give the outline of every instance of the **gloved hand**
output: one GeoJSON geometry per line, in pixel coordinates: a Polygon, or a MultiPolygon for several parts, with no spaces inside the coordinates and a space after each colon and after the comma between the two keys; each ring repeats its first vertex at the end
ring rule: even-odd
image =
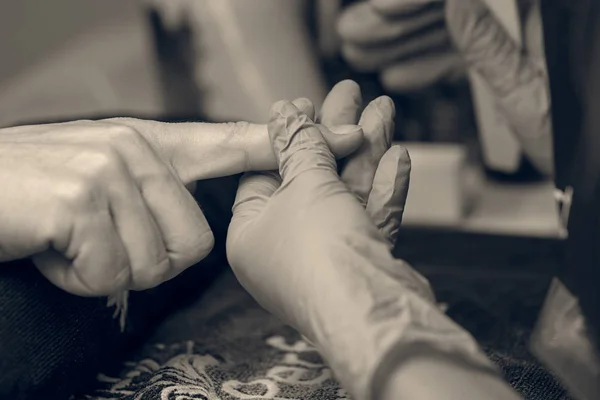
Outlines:
{"type": "Polygon", "coordinates": [[[391,92],[405,92],[421,89],[443,79],[461,76],[463,69],[460,59],[453,48],[444,21],[444,0],[365,0],[350,6],[343,12],[338,24],[338,31],[343,43],[342,52],[346,60],[356,69],[363,72],[380,72],[381,81],[384,87],[391,92]]]}
{"type": "MultiPolygon", "coordinates": [[[[278,166],[265,126],[244,123],[216,124],[191,123],[175,124],[121,118],[98,121],[81,121],[59,124],[15,127],[0,130],[0,262],[32,256],[37,267],[52,283],[69,292],[80,295],[110,295],[126,289],[140,290],[153,287],[175,276],[207,255],[213,246],[213,235],[201,210],[184,185],[198,180],[254,170],[274,169],[278,166]]],[[[346,156],[362,144],[362,132],[355,127],[350,135],[326,134],[328,142],[337,156],[346,156]]]]}
{"type": "MultiPolygon", "coordinates": [[[[512,394],[470,335],[455,324],[438,309],[428,282],[407,264],[391,257],[391,244],[399,225],[408,186],[409,159],[405,149],[390,146],[394,112],[393,102],[383,97],[370,103],[363,112],[360,123],[367,138],[362,148],[347,163],[339,178],[335,160],[323,138],[328,128],[313,122],[314,108],[308,101],[280,102],[272,107],[269,133],[279,164],[279,172],[245,174],[239,186],[227,239],[227,253],[230,264],[240,282],[262,306],[295,328],[315,345],[328,362],[338,380],[356,400],[379,399],[388,385],[391,373],[400,367],[402,379],[415,379],[414,368],[405,373],[404,367],[424,355],[441,354],[457,363],[449,369],[464,372],[456,381],[464,387],[463,379],[492,377],[493,393],[512,394]]],[[[349,122],[359,112],[360,96],[353,84],[345,82],[333,89],[324,104],[320,122],[329,123],[349,122]]],[[[410,398],[416,387],[430,384],[438,394],[447,390],[435,386],[438,375],[429,376],[419,371],[415,381],[394,392],[395,398],[410,398]]]]}
{"type": "Polygon", "coordinates": [[[487,7],[481,0],[445,0],[447,26],[453,41],[467,67],[476,70],[489,85],[492,90],[498,105],[504,113],[525,153],[533,164],[541,172],[551,176],[553,170],[552,129],[550,115],[550,99],[544,54],[541,18],[538,1],[532,2],[525,19],[523,48],[517,45],[487,7]]]}

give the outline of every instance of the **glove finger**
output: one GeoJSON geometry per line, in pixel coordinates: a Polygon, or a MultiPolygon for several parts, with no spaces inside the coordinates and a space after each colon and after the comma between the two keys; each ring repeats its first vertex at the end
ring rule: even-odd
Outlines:
{"type": "Polygon", "coordinates": [[[344,80],[335,85],[328,94],[324,101],[320,111],[318,122],[328,127],[351,124],[356,124],[359,119],[359,113],[362,107],[362,95],[360,87],[357,83],[351,80],[344,80]]]}
{"type": "MultiPolygon", "coordinates": [[[[281,101],[274,104],[271,110],[271,116],[268,125],[268,130],[276,157],[279,163],[279,172],[284,182],[290,181],[305,171],[317,169],[336,172],[336,162],[320,130],[327,130],[323,127],[319,127],[292,103],[288,101],[281,101]]],[[[353,126],[354,132],[349,134],[355,134],[359,132],[362,139],[362,130],[357,126],[353,126]]]]}
{"type": "Polygon", "coordinates": [[[378,71],[387,66],[396,64],[411,58],[417,58],[427,54],[434,54],[438,52],[446,52],[451,46],[450,38],[447,31],[443,26],[439,26],[421,33],[419,35],[408,40],[397,41],[384,46],[359,46],[347,42],[342,47],[342,54],[349,64],[355,69],[360,72],[373,72],[378,71]]]}
{"type": "Polygon", "coordinates": [[[394,132],[394,128],[395,108],[394,103],[388,96],[382,96],[369,103],[362,115],[359,124],[362,127],[365,137],[363,144],[355,154],[349,157],[340,177],[344,181],[351,192],[353,192],[362,204],[366,205],[369,194],[371,191],[374,177],[381,158],[386,152],[390,148],[394,132]]]}
{"type": "MultiPolygon", "coordinates": [[[[346,123],[342,118],[338,118],[336,122],[328,126],[332,127],[333,131],[325,130],[321,132],[324,136],[325,140],[330,148],[343,149],[349,145],[353,147],[351,150],[355,150],[358,146],[354,146],[351,139],[343,134],[349,129],[353,129],[348,124],[356,124],[356,119],[346,123]],[[332,135],[332,133],[340,133],[340,135],[332,135]],[[344,146],[344,141],[348,142],[348,144],[344,146]]],[[[310,119],[314,121],[315,120],[316,112],[314,104],[308,98],[299,98],[292,101],[292,104],[298,108],[302,112],[310,119]]],[[[346,84],[334,91],[329,92],[334,94],[334,98],[329,101],[331,105],[332,100],[336,102],[339,108],[344,107],[344,103],[348,103],[348,99],[352,100],[351,96],[352,94],[348,87],[352,85],[346,84]]],[[[340,111],[340,115],[344,115],[341,109],[340,111]]],[[[357,86],[354,82],[348,81],[357,86]]],[[[335,108],[331,113],[336,112],[335,108]]],[[[349,150],[346,154],[350,154],[349,150]]]]}
{"type": "Polygon", "coordinates": [[[443,0],[370,0],[370,4],[381,14],[388,17],[391,16],[396,16],[409,15],[425,8],[435,7],[443,4],[443,0]]]}
{"type": "Polygon", "coordinates": [[[315,107],[312,101],[306,98],[299,98],[292,101],[292,103],[302,112],[307,115],[308,118],[314,121],[315,120],[316,112],[315,107]]]}
{"type": "Polygon", "coordinates": [[[338,22],[338,33],[343,40],[359,46],[390,45],[394,42],[423,30],[436,26],[442,27],[444,23],[444,10],[441,5],[421,12],[411,14],[409,18],[391,18],[381,14],[372,6],[371,2],[359,2],[347,8],[343,13],[338,22]]]}
{"type": "Polygon", "coordinates": [[[481,0],[447,0],[446,12],[448,29],[455,45],[459,50],[468,67],[480,74],[489,85],[500,106],[505,113],[523,149],[535,166],[544,173],[551,174],[553,169],[550,112],[550,104],[548,84],[544,71],[535,64],[518,46],[481,0]]]}
{"type": "Polygon", "coordinates": [[[462,63],[460,58],[454,50],[449,49],[448,51],[409,60],[390,66],[381,73],[381,81],[383,86],[391,92],[404,93],[422,89],[446,78],[454,76],[456,71],[462,68],[462,63]]]}
{"type": "Polygon", "coordinates": [[[266,207],[271,197],[281,185],[281,177],[275,172],[248,172],[243,174],[240,180],[234,203],[232,210],[233,215],[228,230],[226,242],[227,253],[228,259],[231,265],[237,265],[239,261],[234,258],[242,252],[239,251],[232,252],[228,249],[238,248],[240,243],[245,243],[243,236],[248,226],[257,220],[260,215],[266,207]]]}
{"type": "Polygon", "coordinates": [[[279,187],[281,183],[281,179],[277,173],[273,172],[248,172],[243,174],[240,180],[233,207],[232,206],[233,216],[232,223],[240,223],[240,221],[248,219],[254,219],[264,208],[272,195],[279,187]]]}
{"type": "Polygon", "coordinates": [[[383,156],[380,161],[374,178],[372,188],[366,208],[367,212],[380,230],[389,241],[394,244],[396,240],[406,202],[409,186],[411,165],[411,161],[407,150],[400,146],[392,146],[383,156]]]}

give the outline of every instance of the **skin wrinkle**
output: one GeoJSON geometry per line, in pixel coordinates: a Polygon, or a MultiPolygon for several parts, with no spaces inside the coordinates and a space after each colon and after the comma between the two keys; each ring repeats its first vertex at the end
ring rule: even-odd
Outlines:
{"type": "MultiPolygon", "coordinates": [[[[232,134],[228,141],[230,142],[234,141],[236,142],[240,140],[242,136],[249,132],[249,124],[245,122],[235,122],[232,128],[232,134]]],[[[253,170],[253,166],[251,160],[251,156],[249,150],[246,146],[241,146],[243,157],[243,162],[244,170],[249,171],[253,170]]]]}

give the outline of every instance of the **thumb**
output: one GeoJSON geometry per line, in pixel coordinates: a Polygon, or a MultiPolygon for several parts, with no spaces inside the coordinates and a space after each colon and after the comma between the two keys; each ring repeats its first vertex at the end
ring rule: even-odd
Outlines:
{"type": "MultiPolygon", "coordinates": [[[[277,170],[278,164],[270,140],[266,125],[243,122],[229,123],[167,123],[129,118],[118,118],[110,120],[133,128],[148,140],[163,159],[171,165],[184,184],[199,180],[227,176],[249,171],[277,170]]],[[[337,158],[345,157],[360,147],[363,138],[362,131],[340,136],[328,131],[323,133],[326,143],[337,158]]]]}
{"type": "Polygon", "coordinates": [[[247,172],[240,179],[236,196],[232,209],[233,215],[228,234],[228,237],[237,233],[249,222],[255,219],[262,211],[266,206],[270,198],[280,186],[281,179],[277,173],[273,172],[247,172]]]}
{"type": "MultiPolygon", "coordinates": [[[[279,166],[279,172],[284,182],[288,182],[307,170],[323,170],[337,173],[337,167],[335,159],[324,137],[326,135],[336,135],[324,127],[315,123],[293,103],[288,101],[279,101],[271,109],[271,115],[268,127],[268,131],[279,166]]],[[[339,137],[350,136],[362,136],[362,129],[355,125],[347,125],[345,133],[338,129],[337,133],[339,137]]]]}
{"type": "Polygon", "coordinates": [[[550,114],[550,100],[547,80],[544,72],[515,42],[485,4],[480,0],[446,0],[446,17],[448,29],[453,41],[470,69],[476,71],[487,82],[499,104],[503,110],[525,152],[540,171],[548,174],[552,174],[552,144],[550,114]]]}

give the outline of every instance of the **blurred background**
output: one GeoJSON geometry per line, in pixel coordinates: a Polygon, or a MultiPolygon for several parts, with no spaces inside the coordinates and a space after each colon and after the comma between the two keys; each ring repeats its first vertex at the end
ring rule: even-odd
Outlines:
{"type": "MultiPolygon", "coordinates": [[[[97,116],[130,115],[150,118],[161,116],[227,121],[240,120],[264,122],[272,102],[304,96],[319,104],[332,85],[348,77],[360,82],[366,102],[384,93],[394,98],[398,112],[395,138],[409,148],[413,159],[413,179],[404,224],[450,227],[468,231],[555,237],[559,226],[550,182],[545,182],[521,155],[518,147],[480,83],[470,78],[454,53],[444,26],[442,3],[435,4],[412,20],[422,21],[401,38],[399,48],[384,51],[397,56],[386,63],[409,65],[413,57],[437,57],[432,71],[420,68],[382,74],[377,52],[343,52],[340,17],[350,7],[360,8],[362,2],[341,0],[252,0],[248,1],[172,0],[128,0],[122,1],[58,0],[45,4],[26,0],[18,2],[0,1],[0,55],[0,127],[29,122],[97,116]]],[[[496,11],[499,19],[518,36],[520,24],[514,1],[505,1],[496,11]]]]}

